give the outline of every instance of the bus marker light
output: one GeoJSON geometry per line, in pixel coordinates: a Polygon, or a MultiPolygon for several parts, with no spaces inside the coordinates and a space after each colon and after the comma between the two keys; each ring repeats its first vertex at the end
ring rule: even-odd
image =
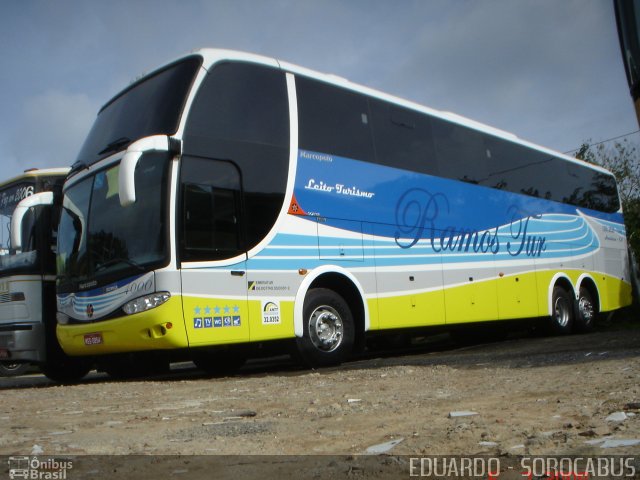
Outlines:
{"type": "Polygon", "coordinates": [[[308,272],[308,270],[303,268],[300,268],[298,271],[299,275],[306,275],[308,272]]]}

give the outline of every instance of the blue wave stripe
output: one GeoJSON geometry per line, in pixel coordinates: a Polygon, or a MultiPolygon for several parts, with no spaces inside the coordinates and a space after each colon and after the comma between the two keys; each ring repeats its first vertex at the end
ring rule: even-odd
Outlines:
{"type": "MultiPolygon", "coordinates": [[[[248,267],[258,270],[282,270],[302,268],[314,268],[328,262],[319,258],[321,254],[352,262],[352,267],[401,266],[469,263],[493,261],[497,263],[516,259],[521,251],[522,233],[513,223],[486,234],[496,238],[499,243],[499,249],[495,254],[491,252],[473,252],[474,240],[478,241],[484,232],[471,232],[466,235],[431,239],[422,238],[410,248],[400,248],[393,237],[367,237],[363,240],[335,237],[321,237],[322,246],[318,247],[317,235],[278,234],[268,247],[250,260],[248,267]],[[341,259],[337,254],[336,246],[346,254],[341,259]],[[450,247],[443,249],[443,244],[450,247]]],[[[588,254],[596,251],[600,245],[598,238],[588,223],[580,216],[562,214],[550,214],[535,218],[530,218],[527,226],[527,236],[544,237],[544,250],[540,252],[539,259],[549,259],[588,254]]],[[[395,227],[374,225],[375,235],[393,231],[395,227]]],[[[398,240],[406,246],[409,241],[403,243],[403,239],[398,240]]],[[[535,254],[530,259],[539,258],[535,254]]]]}

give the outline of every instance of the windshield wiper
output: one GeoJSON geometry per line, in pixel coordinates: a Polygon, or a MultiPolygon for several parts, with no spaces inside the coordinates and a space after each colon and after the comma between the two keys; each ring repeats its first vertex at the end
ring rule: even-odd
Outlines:
{"type": "Polygon", "coordinates": [[[71,167],[68,176],[70,176],[82,170],[88,169],[89,167],[85,162],[81,161],[76,161],[71,167]]]}
{"type": "Polygon", "coordinates": [[[98,265],[95,270],[96,273],[109,267],[121,263],[123,263],[133,267],[140,271],[144,272],[145,268],[138,263],[129,259],[121,257],[119,257],[107,261],[98,265]]]}
{"type": "Polygon", "coordinates": [[[131,142],[131,139],[125,137],[121,137],[112,141],[102,150],[98,152],[99,155],[106,154],[104,153],[114,152],[131,142]]]}

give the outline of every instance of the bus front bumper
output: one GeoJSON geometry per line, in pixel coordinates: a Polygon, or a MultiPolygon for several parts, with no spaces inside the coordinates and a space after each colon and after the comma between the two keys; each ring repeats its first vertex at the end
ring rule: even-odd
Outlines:
{"type": "Polygon", "coordinates": [[[65,353],[72,356],[91,356],[117,353],[180,349],[188,346],[187,336],[184,326],[181,297],[176,295],[162,305],[147,311],[131,315],[126,315],[108,320],[79,324],[58,324],[56,332],[60,344],[65,353]]]}
{"type": "Polygon", "coordinates": [[[45,348],[44,337],[45,339],[44,325],[40,323],[31,323],[19,322],[21,323],[5,324],[0,325],[0,361],[40,363],[45,361],[45,348]]]}

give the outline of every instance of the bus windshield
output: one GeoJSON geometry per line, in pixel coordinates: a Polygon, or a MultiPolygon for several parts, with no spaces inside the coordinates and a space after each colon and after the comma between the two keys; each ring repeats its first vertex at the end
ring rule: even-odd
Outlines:
{"type": "Polygon", "coordinates": [[[77,162],[88,166],[114,153],[122,150],[137,139],[156,134],[173,134],[177,130],[184,105],[191,85],[201,63],[200,57],[189,57],[141,80],[122,92],[102,108],[78,155],[77,162]]]}
{"type": "Polygon", "coordinates": [[[60,292],[82,289],[105,284],[130,275],[135,275],[162,265],[166,261],[167,213],[166,204],[167,174],[169,162],[169,153],[150,153],[142,157],[136,169],[135,179],[138,196],[136,203],[126,207],[120,206],[118,192],[118,180],[119,164],[102,170],[74,184],[65,191],[58,233],[58,251],[57,255],[58,287],[60,292]]]}
{"type": "Polygon", "coordinates": [[[31,195],[35,192],[35,183],[31,182],[23,182],[7,186],[0,191],[0,272],[4,272],[16,269],[31,269],[37,265],[36,231],[34,212],[30,212],[25,216],[23,224],[23,239],[24,243],[22,252],[16,252],[12,247],[10,239],[11,229],[11,220],[15,208],[21,200],[31,195]]]}

